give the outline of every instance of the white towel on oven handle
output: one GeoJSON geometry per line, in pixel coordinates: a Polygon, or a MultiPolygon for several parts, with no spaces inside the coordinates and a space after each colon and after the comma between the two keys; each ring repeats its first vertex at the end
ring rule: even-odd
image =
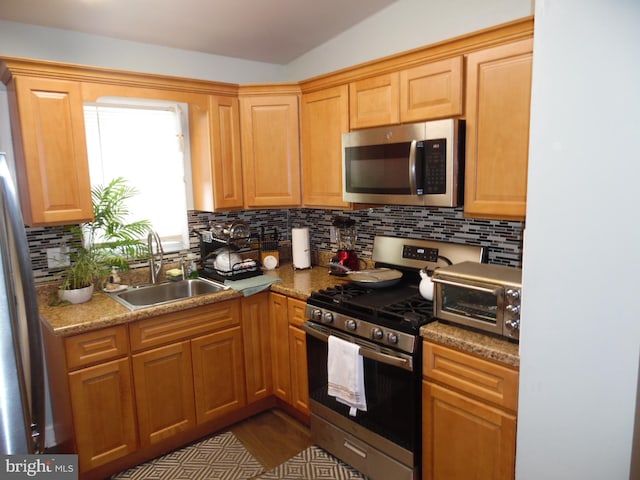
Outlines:
{"type": "Polygon", "coordinates": [[[360,354],[360,347],[354,343],[329,335],[328,342],[327,371],[328,375],[328,395],[336,397],[337,401],[350,407],[349,415],[355,416],[358,410],[367,411],[367,407],[365,394],[363,358],[360,354]]]}

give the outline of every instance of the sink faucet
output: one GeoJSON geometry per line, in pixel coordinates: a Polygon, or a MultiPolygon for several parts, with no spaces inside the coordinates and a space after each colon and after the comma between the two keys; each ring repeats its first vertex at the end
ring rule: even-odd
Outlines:
{"type": "Polygon", "coordinates": [[[156,231],[151,231],[148,235],[147,242],[149,253],[149,264],[151,283],[156,284],[162,267],[163,257],[163,251],[160,239],[156,231]],[[156,262],[153,246],[154,240],[157,248],[157,252],[159,255],[159,260],[156,262]]]}

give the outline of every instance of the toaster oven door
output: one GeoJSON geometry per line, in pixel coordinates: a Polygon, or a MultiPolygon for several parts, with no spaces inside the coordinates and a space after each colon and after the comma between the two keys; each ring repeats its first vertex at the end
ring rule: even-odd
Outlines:
{"type": "Polygon", "coordinates": [[[474,283],[443,278],[434,279],[435,289],[434,305],[436,317],[450,323],[459,324],[503,336],[505,296],[504,288],[495,285],[474,283]]]}

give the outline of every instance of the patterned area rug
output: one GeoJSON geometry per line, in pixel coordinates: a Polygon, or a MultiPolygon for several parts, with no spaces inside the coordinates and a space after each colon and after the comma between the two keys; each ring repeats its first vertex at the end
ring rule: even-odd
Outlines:
{"type": "Polygon", "coordinates": [[[342,480],[367,480],[362,474],[351,467],[343,463],[317,446],[311,446],[281,465],[263,475],[256,477],[261,480],[319,480],[323,479],[342,480]]]}
{"type": "Polygon", "coordinates": [[[214,479],[225,480],[246,480],[251,479],[264,472],[264,468],[244,447],[231,432],[227,432],[175,451],[153,460],[120,473],[112,477],[113,480],[208,480],[214,479]]]}

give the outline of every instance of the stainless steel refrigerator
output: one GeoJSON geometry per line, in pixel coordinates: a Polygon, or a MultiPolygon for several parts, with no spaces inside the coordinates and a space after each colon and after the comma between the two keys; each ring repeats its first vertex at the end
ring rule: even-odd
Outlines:
{"type": "Polygon", "coordinates": [[[5,155],[0,152],[0,262],[2,267],[0,271],[0,454],[20,454],[41,453],[44,448],[45,412],[45,385],[42,340],[35,287],[26,234],[19,205],[16,188],[5,155]]]}

